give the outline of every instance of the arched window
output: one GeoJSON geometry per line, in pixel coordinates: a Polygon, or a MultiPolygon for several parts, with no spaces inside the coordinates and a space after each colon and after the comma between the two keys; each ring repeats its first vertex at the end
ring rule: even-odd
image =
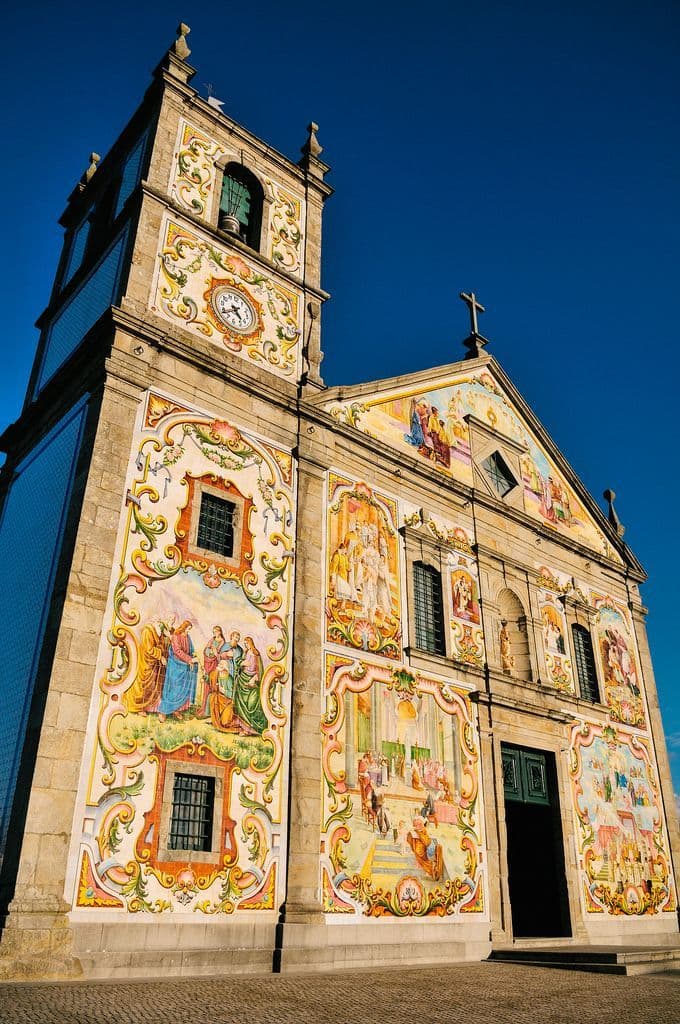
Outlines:
{"type": "Polygon", "coordinates": [[[500,658],[503,671],[519,679],[526,680],[531,680],[532,676],[526,618],[522,604],[516,594],[509,589],[505,589],[498,595],[498,603],[501,621],[500,632],[500,658]]]}
{"type": "Polygon", "coordinates": [[[421,562],[413,562],[413,583],[415,630],[415,642],[418,649],[442,656],[446,655],[441,575],[434,567],[421,562]]]}
{"type": "Polygon", "coordinates": [[[221,229],[237,235],[253,249],[259,249],[264,195],[262,187],[256,177],[241,164],[229,163],[224,170],[218,225],[221,229]]]}
{"type": "Polygon", "coordinates": [[[581,625],[575,623],[572,627],[572,635],[576,668],[579,684],[580,694],[583,699],[593,702],[599,702],[599,691],[592,639],[589,630],[581,625]]]}

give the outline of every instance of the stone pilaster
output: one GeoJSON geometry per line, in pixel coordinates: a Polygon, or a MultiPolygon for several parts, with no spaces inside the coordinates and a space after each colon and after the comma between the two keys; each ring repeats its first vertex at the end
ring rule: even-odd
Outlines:
{"type": "Polygon", "coordinates": [[[323,618],[323,553],[321,541],[324,499],[325,471],[319,464],[301,455],[298,482],[298,512],[296,554],[296,605],[293,657],[293,689],[291,735],[290,810],[287,896],[283,916],[286,923],[323,923],[320,887],[319,846],[321,815],[321,738],[320,733],[322,653],[320,641],[323,618]]]}

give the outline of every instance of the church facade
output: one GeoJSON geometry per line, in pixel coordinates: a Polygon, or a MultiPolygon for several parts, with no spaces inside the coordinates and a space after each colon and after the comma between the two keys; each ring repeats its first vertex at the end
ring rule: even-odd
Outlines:
{"type": "Polygon", "coordinates": [[[604,515],[484,344],[474,295],[463,296],[473,315],[465,359],[443,367],[370,383],[326,388],[321,377],[321,218],[329,187],[314,124],[296,164],[238,125],[192,88],[186,26],[181,26],[142,103],[106,158],[93,157],[62,218],[66,238],[22,415],[6,432],[0,550],[35,550],[32,579],[6,610],[18,643],[8,674],[0,796],[4,805],[0,977],[100,977],[285,970],[479,959],[496,947],[538,938],[572,944],[677,944],[677,822],[640,593],[645,573],[626,544],[612,502],[604,515]]]}

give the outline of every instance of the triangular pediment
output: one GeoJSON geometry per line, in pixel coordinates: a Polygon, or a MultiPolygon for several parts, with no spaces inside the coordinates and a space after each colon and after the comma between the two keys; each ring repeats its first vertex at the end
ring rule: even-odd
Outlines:
{"type": "Polygon", "coordinates": [[[599,508],[495,360],[485,357],[429,371],[353,387],[328,389],[315,403],[329,411],[333,418],[411,457],[416,462],[426,462],[437,472],[505,502],[558,533],[616,561],[622,561],[613,536],[599,508]],[[506,493],[498,471],[514,484],[506,493]]]}

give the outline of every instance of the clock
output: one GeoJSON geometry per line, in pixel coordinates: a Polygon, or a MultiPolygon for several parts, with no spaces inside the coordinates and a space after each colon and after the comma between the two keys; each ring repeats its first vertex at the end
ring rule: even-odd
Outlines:
{"type": "Polygon", "coordinates": [[[252,334],[258,326],[258,316],[254,305],[246,294],[236,288],[228,286],[222,286],[214,290],[211,297],[212,307],[217,318],[230,332],[246,335],[252,334]]]}

